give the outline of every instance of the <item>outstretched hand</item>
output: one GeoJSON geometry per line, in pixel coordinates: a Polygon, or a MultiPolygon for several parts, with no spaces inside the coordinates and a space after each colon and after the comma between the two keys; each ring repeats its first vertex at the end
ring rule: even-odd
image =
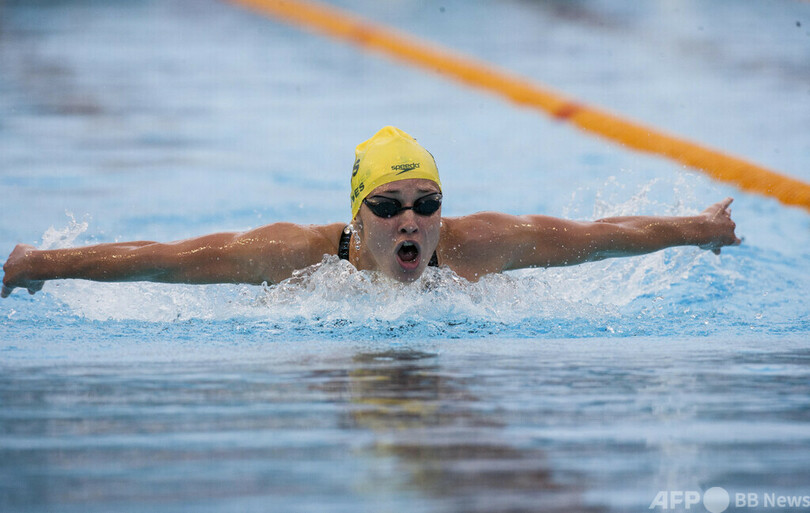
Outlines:
{"type": "Polygon", "coordinates": [[[706,224],[707,236],[709,242],[700,246],[703,249],[709,249],[714,253],[720,255],[722,246],[740,245],[742,241],[735,235],[736,224],[732,221],[730,205],[734,199],[729,197],[706,208],[700,215],[705,218],[706,224]]]}
{"type": "Polygon", "coordinates": [[[5,298],[11,294],[14,288],[26,288],[30,294],[34,294],[43,287],[45,281],[39,280],[32,280],[27,277],[29,271],[26,261],[30,253],[36,249],[35,247],[23,244],[19,244],[14,249],[3,267],[4,273],[2,289],[0,293],[0,297],[5,298]]]}

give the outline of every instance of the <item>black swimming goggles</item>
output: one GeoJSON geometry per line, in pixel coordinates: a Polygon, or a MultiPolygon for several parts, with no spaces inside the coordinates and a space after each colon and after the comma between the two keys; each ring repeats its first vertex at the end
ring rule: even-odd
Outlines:
{"type": "Polygon", "coordinates": [[[375,216],[383,218],[391,218],[406,210],[412,210],[417,214],[423,216],[429,216],[435,213],[441,207],[442,197],[442,193],[435,193],[416,199],[411,207],[403,207],[399,200],[378,196],[364,199],[363,202],[375,216]]]}

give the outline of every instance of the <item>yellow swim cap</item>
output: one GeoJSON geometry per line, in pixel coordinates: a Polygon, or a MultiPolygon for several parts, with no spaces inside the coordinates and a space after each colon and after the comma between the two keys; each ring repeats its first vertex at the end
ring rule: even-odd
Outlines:
{"type": "Polygon", "coordinates": [[[432,155],[420,145],[408,133],[391,126],[386,126],[369,139],[356,147],[356,156],[351,179],[351,196],[352,220],[356,217],[364,198],[376,188],[387,183],[409,179],[427,179],[436,183],[442,189],[435,161],[432,155]]]}

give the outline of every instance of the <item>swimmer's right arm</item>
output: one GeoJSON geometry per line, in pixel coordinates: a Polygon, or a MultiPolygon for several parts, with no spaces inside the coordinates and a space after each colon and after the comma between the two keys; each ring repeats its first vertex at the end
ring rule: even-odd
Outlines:
{"type": "Polygon", "coordinates": [[[16,288],[26,288],[32,294],[41,289],[45,281],[56,279],[82,279],[109,282],[144,281],[171,283],[205,284],[212,283],[276,283],[290,276],[294,270],[303,268],[321,261],[324,254],[333,253],[340,233],[340,225],[306,227],[287,223],[277,223],[242,233],[220,233],[169,243],[146,241],[104,244],[82,247],[52,250],[39,250],[27,245],[17,245],[4,266],[2,297],[7,297],[16,288]]]}

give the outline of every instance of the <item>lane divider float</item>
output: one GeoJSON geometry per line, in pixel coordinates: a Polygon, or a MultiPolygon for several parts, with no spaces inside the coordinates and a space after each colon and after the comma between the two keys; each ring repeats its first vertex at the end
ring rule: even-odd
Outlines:
{"type": "Polygon", "coordinates": [[[770,196],[788,205],[800,206],[810,211],[810,185],[753,163],[629,120],[603,110],[583,104],[533,82],[469,57],[457,54],[402,33],[392,28],[363,19],[338,8],[307,0],[229,0],[235,3],[311,31],[346,41],[477,88],[501,95],[520,105],[540,110],[558,120],[571,123],[587,131],[635,150],[660,155],[705,173],[714,179],[735,185],[744,190],[770,196]]]}

